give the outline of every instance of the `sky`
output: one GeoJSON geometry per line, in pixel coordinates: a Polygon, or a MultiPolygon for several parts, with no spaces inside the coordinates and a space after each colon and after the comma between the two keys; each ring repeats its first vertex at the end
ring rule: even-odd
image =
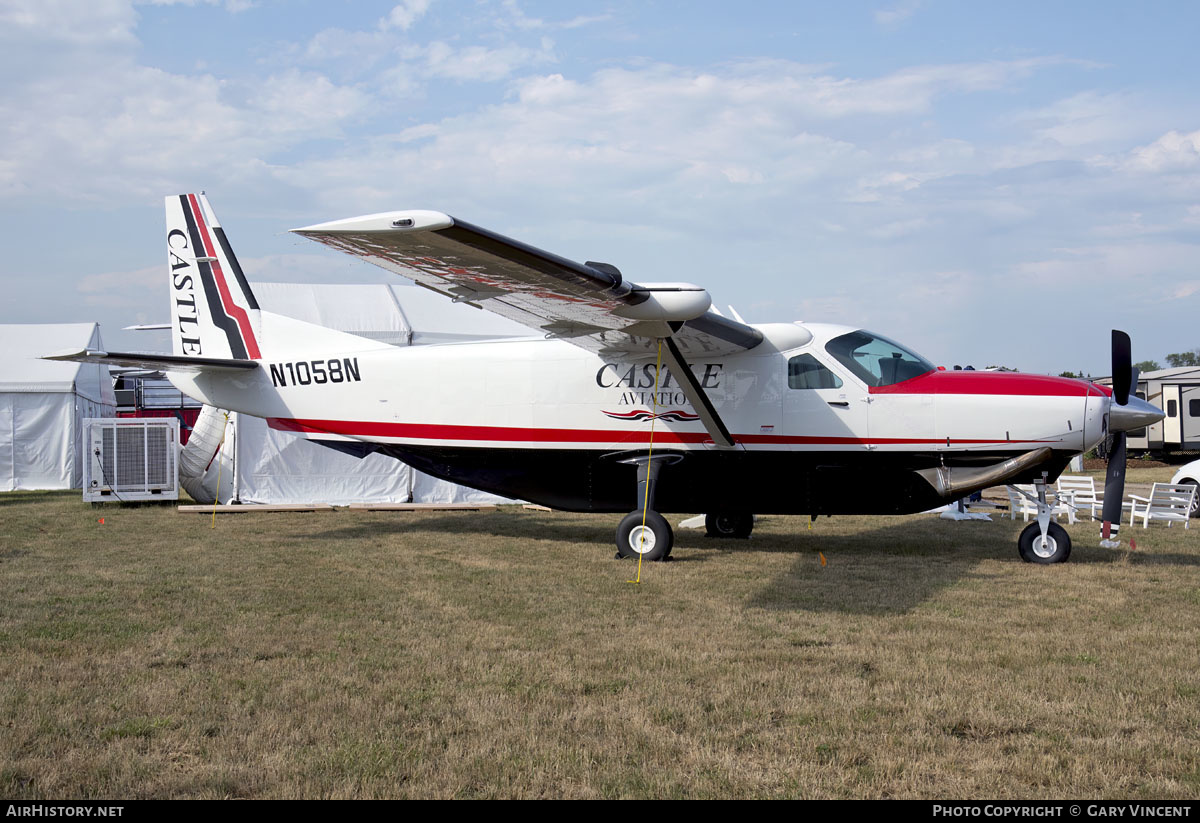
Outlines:
{"type": "Polygon", "coordinates": [[[397,277],[287,233],[289,228],[390,209],[436,209],[571,259],[609,261],[635,282],[686,281],[706,287],[721,310],[730,305],[749,322],[818,321],[860,325],[900,341],[939,364],[1003,365],[1031,372],[1109,374],[1109,329],[1129,331],[1137,361],[1200,348],[1200,54],[1194,47],[1200,4],[1185,2],[743,2],[464,0],[344,1],[326,0],[0,0],[0,232],[3,323],[98,322],[110,350],[166,350],[165,333],[121,331],[125,325],[168,321],[163,197],[204,189],[252,282],[396,283],[397,277]]]}

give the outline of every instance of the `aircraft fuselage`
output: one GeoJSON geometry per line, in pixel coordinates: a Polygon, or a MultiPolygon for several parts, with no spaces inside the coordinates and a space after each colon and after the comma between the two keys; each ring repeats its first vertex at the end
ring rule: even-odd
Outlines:
{"type": "MultiPolygon", "coordinates": [[[[435,476],[496,493],[569,510],[627,512],[638,505],[629,467],[618,461],[647,451],[680,453],[684,459],[664,469],[656,497],[659,511],[739,510],[789,514],[916,512],[945,501],[916,471],[938,467],[978,467],[1045,447],[1054,455],[1035,470],[1056,477],[1071,457],[1101,441],[1110,399],[1102,389],[1084,381],[1029,375],[934,370],[887,385],[870,385],[825,348],[853,328],[820,324],[759,325],[765,342],[750,351],[693,360],[689,367],[735,440],[734,448],[716,447],[673,374],[653,358],[596,355],[565,341],[538,339],[340,351],[311,348],[289,360],[263,359],[258,369],[237,376],[172,374],[177,387],[209,404],[266,418],[271,426],[320,441],[368,443],[435,476]]],[[[1034,472],[1007,482],[1032,481],[1034,472]]]]}

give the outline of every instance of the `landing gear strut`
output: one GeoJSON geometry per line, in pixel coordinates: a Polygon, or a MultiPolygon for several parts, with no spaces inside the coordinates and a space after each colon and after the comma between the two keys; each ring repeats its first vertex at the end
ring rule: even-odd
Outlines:
{"type": "Polygon", "coordinates": [[[678,462],[684,456],[677,454],[630,457],[619,462],[637,465],[638,499],[643,507],[631,512],[622,519],[616,534],[617,556],[621,558],[636,558],[640,556],[643,560],[665,560],[670,554],[673,544],[673,532],[667,521],[653,509],[657,479],[662,466],[678,462]]]}
{"type": "Polygon", "coordinates": [[[1047,564],[1064,562],[1069,558],[1071,550],[1071,540],[1064,528],[1051,521],[1052,510],[1046,500],[1046,490],[1047,476],[1044,472],[1040,480],[1035,481],[1038,509],[1037,522],[1029,525],[1022,532],[1018,541],[1018,551],[1022,560],[1032,563],[1047,564]]]}

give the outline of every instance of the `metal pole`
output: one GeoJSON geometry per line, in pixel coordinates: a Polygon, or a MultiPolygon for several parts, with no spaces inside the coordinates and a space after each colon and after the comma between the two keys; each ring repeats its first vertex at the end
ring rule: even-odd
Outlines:
{"type": "Polygon", "coordinates": [[[232,503],[240,503],[240,464],[239,455],[240,447],[239,428],[240,414],[236,412],[232,414],[233,432],[233,448],[232,452],[233,472],[233,486],[232,503]]]}

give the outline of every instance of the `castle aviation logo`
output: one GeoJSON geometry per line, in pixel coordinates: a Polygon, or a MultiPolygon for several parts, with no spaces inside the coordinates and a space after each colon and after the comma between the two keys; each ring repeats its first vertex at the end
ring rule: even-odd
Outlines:
{"type": "Polygon", "coordinates": [[[667,422],[692,422],[700,419],[699,415],[681,410],[672,410],[655,413],[644,409],[625,412],[614,412],[603,410],[604,414],[615,419],[631,421],[663,420],[667,422]]]}
{"type": "MultiPolygon", "coordinates": [[[[655,364],[629,365],[609,362],[603,364],[596,374],[595,383],[602,389],[624,389],[614,404],[622,406],[692,406],[685,392],[678,388],[678,381],[668,368],[664,367],[656,374],[655,364]]],[[[719,363],[690,365],[695,381],[705,390],[715,390],[720,388],[724,365],[719,363]]],[[[615,417],[615,413],[604,412],[615,417]]]]}
{"type": "Polygon", "coordinates": [[[190,270],[191,264],[188,258],[191,254],[186,234],[177,228],[168,233],[167,240],[169,260],[171,269],[172,286],[175,292],[175,298],[177,329],[181,339],[181,352],[186,355],[201,355],[202,351],[199,333],[199,321],[194,292],[194,279],[190,270]]]}

